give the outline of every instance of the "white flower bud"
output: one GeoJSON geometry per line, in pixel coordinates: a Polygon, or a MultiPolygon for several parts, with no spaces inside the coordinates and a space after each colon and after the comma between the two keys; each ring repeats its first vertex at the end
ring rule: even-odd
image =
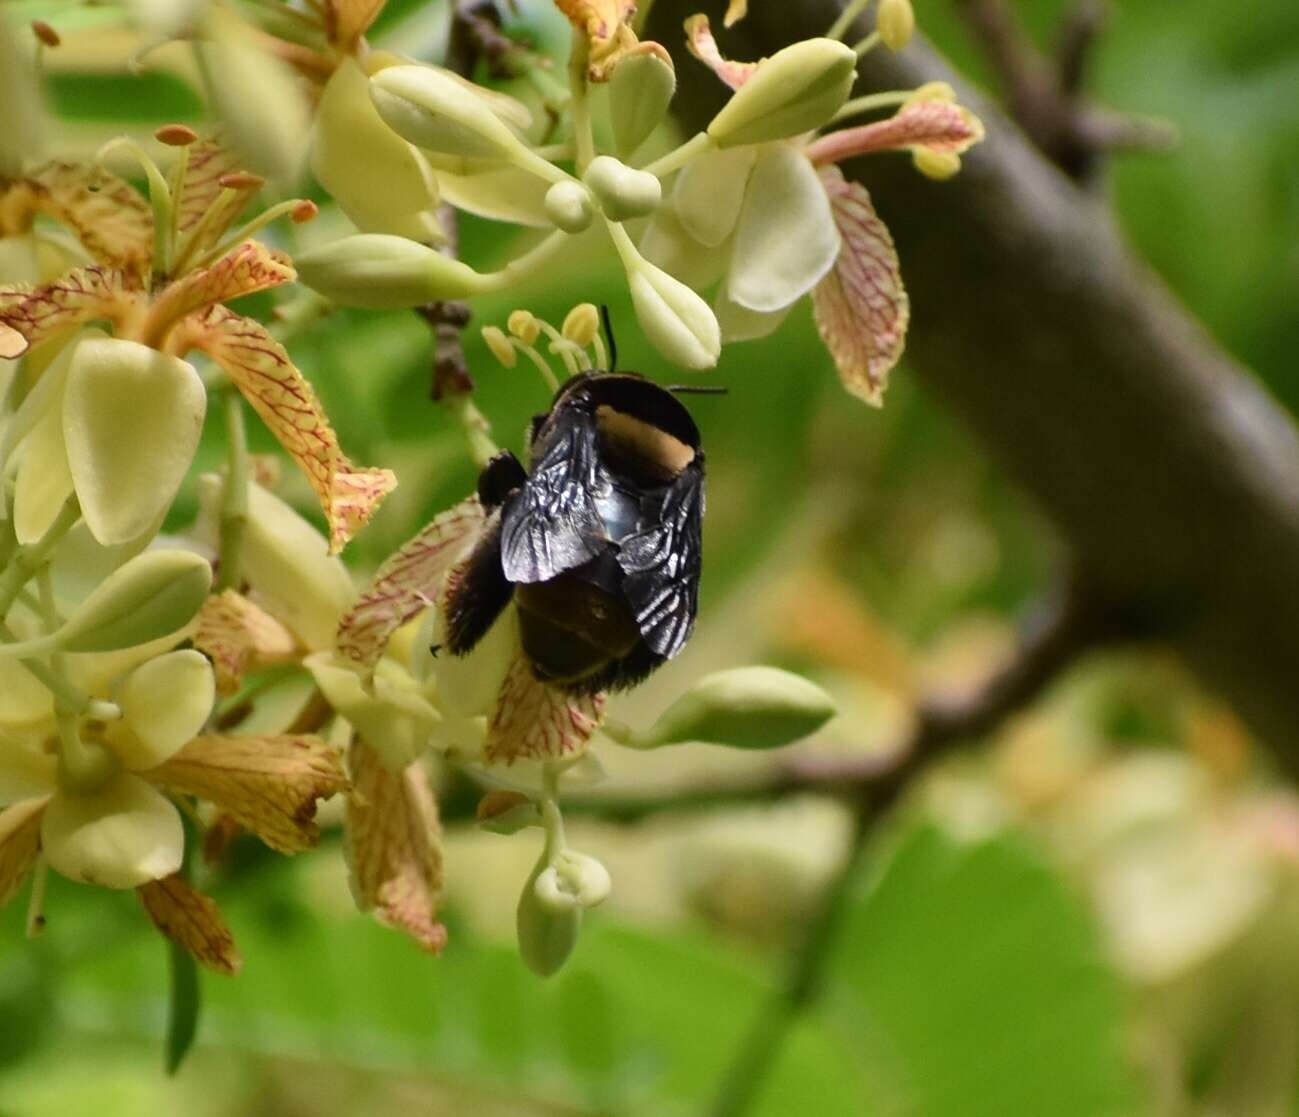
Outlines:
{"type": "Polygon", "coordinates": [[[712,368],[716,363],[721,350],[720,329],[711,308],[697,293],[659,268],[642,259],[628,274],[629,285],[637,318],[646,337],[666,359],[682,367],[696,369],[712,368]]]}
{"type": "Polygon", "coordinates": [[[537,875],[533,887],[541,904],[551,911],[560,912],[597,906],[607,898],[611,890],[611,879],[606,868],[596,859],[573,850],[565,850],[556,857],[554,862],[537,875]]]}
{"type": "Polygon", "coordinates": [[[362,234],[343,238],[297,256],[294,261],[300,281],[342,305],[379,309],[403,309],[434,301],[463,298],[484,289],[484,277],[460,261],[404,237],[380,234],[362,234]]]}
{"type": "Polygon", "coordinates": [[[570,234],[577,234],[589,227],[595,212],[594,202],[587,187],[575,181],[565,180],[552,185],[545,195],[544,204],[547,216],[556,227],[570,234]]]}
{"type": "Polygon", "coordinates": [[[575,905],[563,910],[556,910],[541,902],[535,886],[548,867],[543,856],[522,889],[516,915],[516,924],[520,953],[526,965],[535,973],[543,977],[551,976],[560,969],[574,948],[581,927],[582,909],[575,905]]]}
{"type": "Polygon", "coordinates": [[[778,140],[814,129],[828,122],[846,101],[855,76],[857,57],[853,49],[829,38],[815,38],[792,44],[762,62],[710,124],[706,132],[717,146],[724,147],[778,140]]]}
{"type": "Polygon", "coordinates": [[[584,176],[584,180],[599,201],[603,212],[610,220],[620,221],[648,215],[660,206],[662,195],[661,183],[655,175],[631,168],[611,156],[601,155],[592,160],[584,176]]]}

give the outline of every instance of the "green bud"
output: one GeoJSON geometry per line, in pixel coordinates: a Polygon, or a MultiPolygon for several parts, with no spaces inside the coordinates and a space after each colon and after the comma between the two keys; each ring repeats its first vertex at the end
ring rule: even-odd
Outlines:
{"type": "Polygon", "coordinates": [[[642,749],[683,742],[705,742],[746,749],[770,749],[790,744],[816,731],[838,712],[831,697],[819,687],[798,675],[770,667],[756,666],[723,671],[706,676],[673,703],[646,733],[628,733],[625,743],[642,749]]]}
{"type": "Polygon", "coordinates": [[[181,630],[194,618],[209,592],[213,575],[208,561],[196,553],[179,550],[154,550],[141,553],[116,570],[89,595],[53,637],[56,647],[66,652],[104,652],[141,645],[181,630]]]}
{"type": "Polygon", "coordinates": [[[629,286],[637,318],[646,337],[663,356],[676,365],[687,368],[700,369],[714,367],[720,354],[720,332],[716,318],[707,303],[694,291],[659,268],[643,260],[628,271],[629,286]]]}
{"type": "Polygon", "coordinates": [[[439,300],[463,298],[484,289],[483,277],[465,264],[424,245],[402,237],[383,234],[360,234],[343,238],[295,257],[299,280],[334,301],[345,305],[376,309],[403,309],[439,300]]]}
{"type": "Polygon", "coordinates": [[[517,910],[516,923],[520,953],[526,965],[539,976],[549,977],[559,970],[572,952],[580,931],[582,916],[582,907],[574,906],[558,911],[543,903],[537,892],[536,884],[548,867],[544,854],[524,885],[517,910]]]}
{"type": "Polygon", "coordinates": [[[399,135],[411,143],[434,152],[476,158],[517,161],[521,153],[529,154],[515,133],[494,113],[485,100],[452,75],[428,66],[404,65],[385,68],[370,78],[371,98],[381,117],[399,135]]]}
{"type": "Polygon", "coordinates": [[[573,850],[565,850],[558,854],[554,862],[538,875],[533,887],[541,904],[553,912],[562,913],[573,909],[594,907],[603,902],[611,892],[611,878],[606,868],[596,859],[573,850]]]}
{"type": "Polygon", "coordinates": [[[707,133],[718,147],[774,141],[814,129],[828,122],[845,102],[854,80],[857,57],[852,48],[829,38],[815,38],[792,44],[763,61],[708,126],[707,133]]]}
{"type": "Polygon", "coordinates": [[[890,50],[895,52],[904,48],[910,40],[914,32],[915,22],[914,12],[910,0],[880,0],[876,26],[881,40],[890,50]]]}
{"type": "Polygon", "coordinates": [[[562,181],[552,185],[546,193],[544,202],[546,214],[556,227],[569,234],[577,234],[588,228],[594,216],[595,208],[591,193],[585,186],[575,181],[562,181]]]}
{"type": "Polygon", "coordinates": [[[609,219],[619,221],[649,215],[661,204],[662,190],[660,180],[653,174],[631,168],[611,156],[601,155],[592,160],[584,176],[584,180],[599,201],[603,212],[609,219]]]}
{"type": "Polygon", "coordinates": [[[609,83],[610,120],[617,154],[622,159],[628,159],[654,130],[664,117],[675,91],[675,73],[673,67],[661,57],[650,52],[627,57],[615,67],[609,83]]]}

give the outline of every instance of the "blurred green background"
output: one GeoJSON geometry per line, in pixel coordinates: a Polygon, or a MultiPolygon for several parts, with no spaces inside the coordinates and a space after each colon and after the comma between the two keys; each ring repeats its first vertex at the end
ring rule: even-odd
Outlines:
{"type": "MultiPolygon", "coordinates": [[[[758,1114],[1088,1117],[1151,1114],[1245,1117],[1299,1113],[1299,799],[1262,777],[1246,731],[1168,657],[1129,653],[1088,661],[990,739],[926,780],[879,832],[855,886],[821,1001],[792,1031],[757,1100],[758,1114]]],[[[52,879],[46,933],[25,941],[21,902],[0,913],[0,1117],[466,1114],[700,1114],[847,848],[848,820],[837,804],[808,796],[766,807],[666,813],[632,826],[576,817],[572,841],[610,865],[616,888],[559,977],[543,983],[524,970],[512,946],[512,906],[535,855],[531,837],[501,838],[453,825],[447,840],[449,950],[435,961],[353,910],[336,835],[292,862],[248,851],[212,885],[247,960],[237,980],[204,977],[200,1043],[175,1079],[161,1073],[168,955],[133,899],[52,879]]],[[[729,348],[715,377],[731,394],[693,402],[709,453],[710,483],[704,615],[689,652],[613,711],[632,722],[650,717],[693,676],[717,666],[764,660],[803,670],[834,691],[845,711],[807,750],[877,749],[894,738],[918,689],[977,680],[1009,645],[1014,613],[1047,584],[1059,553],[1037,515],[901,366],[879,413],[845,397],[803,307],[772,340],[729,348]]],[[[1220,340],[1295,409],[1299,390],[1299,7],[1290,0],[1115,0],[1092,86],[1104,104],[1174,121],[1183,138],[1171,154],[1123,157],[1107,184],[1126,237],[1220,340]]],[[[473,482],[459,432],[429,398],[428,330],[411,315],[338,312],[292,346],[355,460],[394,467],[402,486],[348,552],[360,575],[473,482]]],[[[125,57],[110,9],[11,0],[0,6],[14,23],[44,17],[69,40],[49,57],[63,150],[84,153],[116,132],[203,118],[200,97],[165,69],[133,78],[105,60],[125,57]],[[103,28],[84,42],[72,32],[99,19],[103,28]]],[[[476,304],[476,325],[498,322],[518,303],[557,322],[574,301],[610,302],[625,367],[656,371],[610,257],[560,267],[528,294],[476,304]]],[[[649,757],[606,754],[610,795],[663,796],[741,777],[766,761],[702,748],[649,757]]],[[[468,357],[499,439],[519,450],[525,419],[547,401],[539,380],[495,365],[472,331],[468,357]]],[[[919,23],[967,74],[988,80],[949,0],[915,0],[919,23]]],[[[377,34],[419,54],[437,45],[439,4],[391,3],[377,34]]],[[[462,252],[478,262],[508,257],[513,231],[466,219],[462,252]]],[[[1053,0],[1021,0],[1015,7],[1046,42],[1064,5],[1053,0]]],[[[554,15],[530,0],[518,18],[545,42],[558,38],[554,15]]]]}

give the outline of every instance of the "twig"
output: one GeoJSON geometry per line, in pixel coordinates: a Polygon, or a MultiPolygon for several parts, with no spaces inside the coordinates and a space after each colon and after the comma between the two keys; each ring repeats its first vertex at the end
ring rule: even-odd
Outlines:
{"type": "Polygon", "coordinates": [[[986,734],[1010,714],[1026,705],[1082,653],[1105,642],[1140,633],[1132,618],[1107,606],[1103,599],[1076,582],[1028,617],[1016,655],[978,691],[963,701],[932,701],[922,704],[910,740],[889,765],[872,773],[861,773],[851,786],[854,803],[854,826],[850,852],[834,881],[828,886],[822,908],[810,926],[782,981],[766,1001],[723,1077],[710,1117],[740,1117],[754,1101],[787,1033],[803,1009],[819,995],[834,938],[859,867],[878,819],[898,798],[919,771],[956,744],[986,734]]]}

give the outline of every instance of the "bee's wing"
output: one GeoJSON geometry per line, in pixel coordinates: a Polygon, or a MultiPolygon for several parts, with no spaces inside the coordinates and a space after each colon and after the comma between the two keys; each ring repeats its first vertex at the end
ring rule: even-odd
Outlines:
{"type": "Polygon", "coordinates": [[[514,583],[541,583],[584,563],[599,553],[606,532],[597,511],[593,492],[599,480],[599,463],[594,419],[588,414],[572,413],[557,425],[553,439],[534,465],[525,483],[503,507],[501,541],[502,565],[506,579],[514,583]]]}
{"type": "Polygon", "coordinates": [[[702,519],[704,507],[704,475],[700,455],[674,481],[665,494],[658,525],[625,537],[620,544],[619,563],[625,573],[624,591],[645,644],[658,655],[666,659],[675,656],[688,640],[696,614],[702,549],[702,519]]]}

